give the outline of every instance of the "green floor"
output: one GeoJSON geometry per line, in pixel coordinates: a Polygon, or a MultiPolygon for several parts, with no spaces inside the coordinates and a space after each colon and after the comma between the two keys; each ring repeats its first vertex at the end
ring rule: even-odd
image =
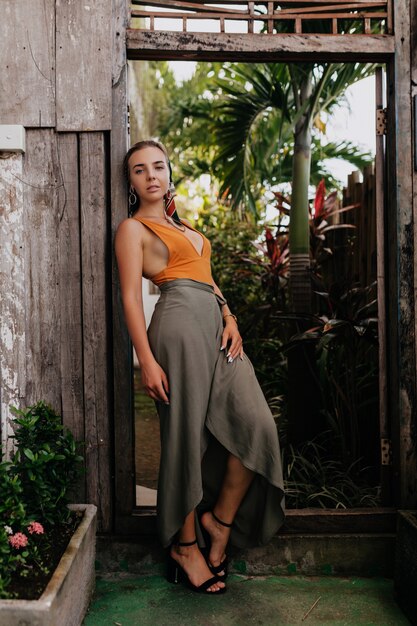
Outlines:
{"type": "Polygon", "coordinates": [[[410,624],[393,600],[392,580],[377,578],[356,578],[284,576],[252,577],[233,575],[228,578],[228,592],[216,598],[195,593],[180,585],[171,585],[161,576],[97,579],[96,592],[83,626],[225,626],[307,624],[353,625],[401,626],[410,624]],[[318,602],[305,618],[303,618],[319,597],[318,602]]]}

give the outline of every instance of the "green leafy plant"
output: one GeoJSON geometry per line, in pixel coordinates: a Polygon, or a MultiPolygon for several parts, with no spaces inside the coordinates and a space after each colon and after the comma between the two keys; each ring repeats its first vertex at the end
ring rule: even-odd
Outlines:
{"type": "Polygon", "coordinates": [[[321,411],[333,435],[332,449],[337,450],[335,455],[346,469],[363,457],[368,467],[368,478],[372,481],[380,479],[377,472],[378,456],[378,342],[376,287],[375,283],[367,287],[353,286],[344,292],[340,284],[334,284],[328,292],[322,292],[318,294],[322,299],[325,311],[322,315],[310,318],[310,328],[304,332],[295,334],[283,349],[287,353],[295,347],[305,344],[314,346],[316,369],[320,394],[321,411]]]}
{"type": "Polygon", "coordinates": [[[310,201],[309,214],[311,277],[314,293],[314,314],[289,313],[288,296],[288,223],[292,205],[290,198],[279,192],[275,192],[277,216],[274,221],[261,225],[230,211],[227,202],[201,214],[198,225],[209,237],[212,243],[212,262],[215,279],[239,318],[239,327],[244,340],[244,348],[254,365],[257,375],[277,422],[282,450],[285,456],[284,478],[288,480],[289,506],[372,506],[379,503],[378,426],[378,346],[376,284],[364,287],[354,280],[354,249],[358,230],[349,223],[349,216],[360,207],[355,204],[342,207],[335,191],[327,193],[322,179],[310,201]],[[315,402],[314,420],[308,421],[309,415],[301,412],[301,437],[298,441],[290,434],[293,421],[290,402],[290,383],[294,385],[296,393],[310,403],[315,402]],[[289,375],[288,353],[299,348],[308,350],[314,367],[306,370],[305,376],[315,381],[314,394],[307,392],[303,377],[289,375]],[[308,476],[309,463],[313,464],[317,454],[317,476],[308,476]],[[314,424],[312,432],[306,435],[308,424],[314,424]],[[327,434],[325,444],[321,438],[324,430],[327,434]],[[291,468],[291,476],[285,474],[291,468]]]}
{"type": "Polygon", "coordinates": [[[82,457],[78,455],[76,443],[73,436],[69,430],[63,427],[60,416],[47,404],[41,401],[24,411],[11,407],[16,416],[14,436],[16,451],[13,457],[12,474],[19,477],[22,487],[22,496],[29,515],[43,520],[52,526],[56,524],[65,522],[69,519],[70,513],[67,507],[69,490],[75,483],[79,474],[82,457]]]}
{"type": "Polygon", "coordinates": [[[79,517],[67,508],[68,496],[80,473],[82,457],[77,454],[76,443],[71,433],[62,426],[60,417],[45,402],[39,402],[24,411],[11,407],[15,415],[14,428],[15,451],[10,462],[0,462],[0,598],[38,598],[46,583],[50,572],[54,568],[78,522],[79,517]]]}
{"type": "Polygon", "coordinates": [[[43,573],[48,573],[48,569],[45,567],[39,547],[43,539],[44,530],[42,525],[28,517],[22,498],[23,490],[19,477],[11,472],[12,464],[8,462],[1,462],[0,467],[0,598],[11,598],[15,595],[7,590],[13,577],[26,578],[36,568],[43,573]]]}
{"type": "Polygon", "coordinates": [[[18,476],[12,476],[10,472],[10,463],[2,462],[0,465],[0,598],[5,598],[9,597],[8,593],[6,589],[10,582],[12,572],[16,571],[19,565],[19,555],[13,553],[10,546],[8,529],[12,527],[19,528],[23,527],[26,521],[26,512],[21,499],[22,489],[18,476]]]}
{"type": "Polygon", "coordinates": [[[306,442],[296,449],[291,445],[284,447],[282,455],[286,501],[286,507],[291,508],[305,508],[309,507],[332,508],[370,507],[379,506],[379,486],[370,486],[367,481],[365,468],[360,468],[360,458],[346,467],[342,460],[337,457],[333,433],[329,431],[325,431],[313,440],[306,442]]]}

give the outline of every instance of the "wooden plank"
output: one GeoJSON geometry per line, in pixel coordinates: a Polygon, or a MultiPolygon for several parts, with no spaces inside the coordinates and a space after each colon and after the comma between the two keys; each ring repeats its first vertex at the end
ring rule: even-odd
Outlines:
{"type": "Polygon", "coordinates": [[[90,131],[111,129],[111,47],[109,43],[111,32],[111,16],[112,0],[101,0],[81,2],[77,0],[56,0],[56,65],[57,69],[56,92],[56,122],[58,131],[90,131]]]}
{"type": "Polygon", "coordinates": [[[398,132],[396,126],[396,108],[398,104],[395,93],[395,80],[398,69],[394,57],[387,65],[387,122],[389,131],[386,138],[386,231],[389,235],[389,244],[386,248],[385,255],[386,272],[385,277],[387,298],[386,303],[386,329],[387,351],[387,410],[389,418],[389,432],[392,445],[392,480],[388,487],[393,495],[390,504],[401,507],[400,503],[402,498],[400,473],[401,469],[400,456],[400,451],[401,444],[399,435],[400,427],[400,387],[401,383],[400,358],[402,358],[402,348],[400,348],[400,331],[401,323],[398,299],[399,295],[399,243],[398,230],[400,223],[400,217],[398,213],[397,178],[398,174],[402,176],[397,167],[396,158],[398,147],[398,132]]]}
{"type": "Polygon", "coordinates": [[[355,186],[355,200],[361,204],[361,208],[359,214],[359,221],[357,235],[358,233],[358,239],[359,247],[358,245],[359,275],[359,281],[362,285],[366,285],[366,269],[368,250],[366,249],[367,227],[367,198],[366,194],[367,188],[367,176],[369,172],[364,171],[364,181],[362,184],[359,180],[355,186]]]}
{"type": "Polygon", "coordinates": [[[107,156],[103,133],[86,133],[80,135],[79,151],[80,179],[82,298],[84,386],[86,462],[87,478],[87,501],[97,505],[100,531],[109,531],[111,527],[112,508],[111,493],[111,476],[109,460],[112,446],[109,422],[110,416],[110,400],[108,380],[108,334],[110,329],[109,306],[107,299],[108,242],[107,221],[107,177],[106,164],[107,156]]]}
{"type": "MultiPolygon", "coordinates": [[[[404,451],[407,461],[408,467],[407,471],[408,475],[407,485],[405,487],[406,491],[411,495],[414,488],[414,494],[408,501],[414,502],[414,507],[416,506],[417,498],[415,492],[417,488],[417,434],[415,414],[409,414],[410,421],[404,425],[404,433],[406,427],[411,428],[411,441],[404,451]]],[[[417,162],[417,123],[411,124],[412,137],[410,138],[411,144],[411,156],[412,162],[410,166],[412,174],[413,223],[414,227],[414,305],[416,308],[417,302],[417,251],[416,247],[417,237],[417,167],[412,164],[417,162]]],[[[410,71],[411,75],[411,116],[417,113],[417,110],[413,112],[413,103],[417,109],[415,100],[417,95],[417,49],[416,45],[417,39],[417,6],[415,2],[410,2],[410,43],[411,53],[410,57],[411,65],[410,71]]],[[[414,308],[415,324],[415,350],[417,354],[417,314],[414,308]]],[[[417,119],[416,115],[413,120],[417,119]]]]}
{"type": "MultiPolygon", "coordinates": [[[[207,2],[203,0],[202,2],[196,3],[191,0],[183,0],[179,2],[175,0],[131,0],[130,5],[137,5],[156,6],[172,9],[185,9],[190,8],[190,5],[195,3],[197,7],[205,6],[204,7],[216,6],[214,7],[219,8],[217,2],[207,2]]],[[[343,4],[347,2],[358,4],[366,4],[385,5],[389,3],[389,0],[280,0],[279,6],[288,4],[293,5],[300,4],[309,6],[313,6],[323,4],[330,4],[334,5],[343,4]]],[[[220,5],[236,5],[240,6],[250,4],[253,0],[223,0],[220,5]]],[[[271,5],[274,3],[270,0],[264,0],[263,5],[271,5]]]]}
{"type": "Polygon", "coordinates": [[[410,71],[410,5],[410,0],[397,0],[394,4],[394,13],[396,52],[394,61],[388,65],[388,93],[392,95],[388,107],[387,164],[388,168],[387,179],[390,184],[387,217],[389,221],[387,227],[390,234],[389,256],[387,262],[390,272],[389,296],[390,304],[387,333],[390,339],[389,354],[390,379],[389,400],[392,419],[393,459],[393,473],[396,480],[393,490],[400,508],[415,508],[417,497],[417,448],[415,422],[416,409],[415,298],[415,227],[413,211],[411,124],[410,71]]]}
{"type": "Polygon", "coordinates": [[[210,6],[206,3],[184,2],[170,2],[155,0],[151,2],[133,0],[132,5],[141,5],[151,7],[151,13],[154,8],[163,9],[169,9],[170,11],[160,11],[161,14],[169,16],[171,9],[190,11],[211,12],[216,11],[217,13],[230,14],[243,13],[241,14],[247,13],[247,9],[230,9],[219,7],[214,7],[210,6]]]}
{"type": "Polygon", "coordinates": [[[274,16],[279,16],[281,12],[290,13],[300,13],[310,15],[316,12],[335,12],[335,16],[338,17],[340,11],[350,10],[355,12],[359,8],[361,13],[365,9],[373,9],[376,7],[386,7],[386,2],[380,2],[376,3],[372,2],[349,2],[342,4],[336,4],[332,3],[319,5],[315,6],[277,9],[274,13],[274,16]]]}
{"type": "MultiPolygon", "coordinates": [[[[377,508],[323,509],[316,508],[294,509],[286,509],[286,519],[276,535],[277,537],[304,534],[319,536],[326,533],[345,535],[363,533],[377,534],[396,533],[397,509],[388,507],[379,507],[377,508]]],[[[156,536],[156,528],[155,519],[156,511],[152,510],[134,514],[121,520],[117,535],[130,535],[138,537],[139,534],[156,536]]]]}
{"type": "MultiPolygon", "coordinates": [[[[359,3],[351,3],[336,5],[322,5],[314,7],[292,8],[285,8],[274,11],[274,17],[279,20],[282,14],[302,14],[303,18],[306,17],[310,18],[314,13],[318,13],[322,14],[323,12],[334,13],[333,17],[340,18],[339,11],[342,11],[346,14],[348,10],[352,10],[351,17],[356,17],[356,15],[361,15],[365,14],[374,16],[378,14],[373,12],[365,10],[376,6],[385,6],[385,2],[381,2],[379,5],[375,5],[370,3],[363,4],[359,3]],[[356,10],[360,8],[360,12],[356,10]]],[[[382,14],[386,15],[385,10],[382,14]]]]}
{"type": "MultiPolygon", "coordinates": [[[[247,13],[247,9],[230,9],[219,7],[215,7],[211,6],[206,3],[184,2],[179,3],[175,2],[170,2],[155,0],[151,2],[141,2],[135,1],[131,4],[138,5],[142,5],[160,9],[167,8],[171,11],[172,9],[190,11],[211,12],[215,11],[218,13],[230,14],[243,13],[241,14],[247,13]]],[[[169,11],[161,11],[161,14],[169,15],[169,11]]],[[[244,2],[239,4],[245,4],[244,2]]]]}
{"type": "Polygon", "coordinates": [[[186,57],[190,60],[224,60],[235,61],[244,60],[248,61],[311,60],[339,60],[345,62],[355,61],[366,57],[368,61],[385,59],[394,52],[394,37],[383,35],[339,35],[283,34],[279,36],[265,34],[256,36],[256,46],[252,37],[245,34],[227,33],[181,33],[181,37],[176,32],[152,32],[127,29],[127,46],[129,59],[173,59],[186,57]]]}
{"type": "Polygon", "coordinates": [[[55,37],[55,0],[34,0],[29,4],[20,0],[4,0],[1,4],[1,16],[2,30],[0,40],[0,107],[2,124],[21,124],[27,127],[55,127],[55,99],[54,95],[55,77],[54,67],[55,37]]]}
{"type": "Polygon", "coordinates": [[[5,458],[10,458],[14,442],[9,438],[13,433],[11,421],[14,417],[10,410],[11,405],[21,408],[25,398],[25,385],[26,381],[25,360],[26,351],[25,342],[25,260],[24,249],[25,209],[23,187],[23,154],[11,154],[0,159],[0,204],[1,208],[0,235],[1,262],[0,269],[0,393],[0,415],[1,447],[5,458]]]}
{"type": "Polygon", "coordinates": [[[411,34],[412,38],[411,51],[411,69],[412,87],[413,95],[417,94],[417,2],[412,2],[410,6],[411,18],[410,22],[411,26],[411,34]]]}
{"type": "MultiPolygon", "coordinates": [[[[120,222],[128,216],[127,189],[121,170],[121,164],[128,147],[127,120],[127,70],[125,46],[116,46],[113,56],[113,75],[112,128],[110,141],[111,185],[111,240],[112,244],[111,257],[113,328],[112,337],[114,408],[115,485],[115,516],[116,532],[121,533],[126,525],[130,524],[136,504],[134,461],[133,355],[132,348],[124,318],[116,259],[113,245],[115,233],[120,222]]],[[[117,16],[118,24],[117,28],[123,42],[128,22],[128,14],[125,0],[117,0],[114,4],[114,16],[117,16]]],[[[139,533],[144,529],[139,525],[139,533]]]]}
{"type": "Polygon", "coordinates": [[[396,533],[397,510],[393,508],[365,508],[329,509],[310,508],[312,509],[287,509],[285,521],[278,534],[312,533],[316,534],[323,533],[396,533]]]}
{"type": "MultiPolygon", "coordinates": [[[[313,12],[309,13],[305,10],[295,9],[281,10],[274,13],[274,20],[293,20],[296,15],[300,19],[316,20],[337,18],[338,19],[347,19],[356,20],[371,17],[374,19],[383,19],[387,17],[387,11],[369,12],[365,10],[353,12],[323,12],[328,9],[324,7],[318,13],[313,12]]],[[[223,13],[215,12],[208,13],[200,12],[196,12],[184,14],[183,12],[159,12],[148,10],[133,9],[131,13],[132,17],[137,18],[149,18],[153,19],[162,18],[165,20],[174,19],[180,19],[186,16],[188,20],[204,19],[219,20],[225,17],[223,13]]],[[[247,21],[268,21],[268,16],[264,14],[260,14],[253,17],[247,12],[241,15],[235,12],[226,16],[228,20],[247,21]]],[[[280,34],[275,35],[280,37],[280,34]]]]}
{"type": "Polygon", "coordinates": [[[55,134],[51,128],[40,130],[28,130],[26,134],[26,149],[23,174],[25,217],[25,245],[26,335],[26,394],[25,401],[27,406],[43,400],[50,404],[57,412],[61,412],[60,347],[60,320],[61,302],[58,243],[59,224],[58,197],[62,184],[55,134]]]}
{"type": "MultiPolygon", "coordinates": [[[[386,209],[385,196],[385,140],[383,135],[376,134],[375,179],[376,235],[377,257],[377,279],[379,358],[379,426],[381,439],[391,439],[388,415],[387,347],[386,326],[386,295],[385,267],[386,245],[385,222],[386,209]]],[[[391,465],[381,464],[381,504],[391,503],[391,465]]],[[[381,67],[376,69],[376,110],[384,108],[383,71],[381,67]]]]}
{"type": "Polygon", "coordinates": [[[388,16],[387,17],[387,33],[392,35],[394,31],[393,26],[393,13],[392,4],[394,0],[388,0],[387,9],[388,16]]]}
{"type": "MultiPolygon", "coordinates": [[[[336,5],[332,3],[321,4],[316,6],[291,7],[280,7],[269,13],[256,12],[250,9],[250,5],[255,3],[249,3],[245,9],[236,9],[232,10],[215,6],[201,5],[194,4],[187,9],[187,15],[194,17],[197,16],[216,17],[227,16],[228,19],[247,19],[250,17],[260,20],[271,19],[269,18],[280,19],[281,15],[288,14],[300,14],[300,17],[310,16],[317,12],[325,12],[334,14],[335,17],[339,17],[339,12],[348,13],[353,17],[357,14],[361,14],[365,12],[370,15],[376,15],[382,11],[374,12],[376,8],[386,8],[386,2],[350,2],[336,5]],[[366,9],[372,9],[367,12],[366,9]]],[[[171,10],[165,11],[156,10],[162,5],[153,2],[150,7],[146,2],[146,9],[132,9],[132,15],[139,13],[146,13],[163,17],[177,16],[185,14],[181,9],[181,7],[175,6],[176,11],[171,10]]],[[[383,14],[386,14],[386,10],[383,10],[383,14]]]]}
{"type": "MultiPolygon", "coordinates": [[[[78,442],[85,442],[84,413],[83,346],[81,278],[80,235],[78,156],[78,139],[76,133],[58,134],[58,147],[59,161],[63,179],[63,186],[60,193],[59,216],[59,266],[61,293],[60,298],[61,344],[61,401],[63,422],[71,431],[78,442]]],[[[78,502],[86,502],[85,480],[86,476],[82,475],[76,490],[78,502]]],[[[84,446],[79,452],[84,455],[84,446]]]]}
{"type": "MultiPolygon", "coordinates": [[[[202,2],[198,3],[189,1],[176,2],[175,0],[132,0],[131,4],[169,9],[184,10],[190,11],[195,10],[205,11],[203,10],[214,11],[212,10],[233,12],[242,11],[242,9],[227,9],[217,6],[218,3],[208,2],[202,2]]],[[[307,3],[306,0],[281,0],[279,3],[280,6],[300,4],[307,10],[311,7],[323,5],[336,6],[343,5],[347,3],[357,6],[367,5],[372,6],[386,6],[389,2],[386,0],[351,0],[349,3],[349,0],[309,0],[307,3]]],[[[256,4],[249,1],[243,2],[240,0],[229,0],[220,4],[233,5],[235,4],[240,6],[244,5],[256,4]]],[[[268,6],[273,3],[267,2],[268,6]]],[[[275,11],[279,12],[280,8],[275,11]]]]}

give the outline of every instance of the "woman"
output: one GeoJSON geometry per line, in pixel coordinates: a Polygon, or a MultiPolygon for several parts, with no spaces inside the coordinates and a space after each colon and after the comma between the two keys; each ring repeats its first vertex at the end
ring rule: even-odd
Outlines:
{"type": "Polygon", "coordinates": [[[284,521],[284,495],[277,429],[250,362],[243,349],[236,319],[211,276],[210,259],[210,241],[176,213],[172,192],[171,168],[166,150],[161,143],[149,140],[137,143],[126,154],[124,165],[130,188],[129,203],[133,208],[133,215],[118,226],[115,242],[125,320],[139,361],[144,390],[155,402],[160,420],[161,440],[161,456],[158,489],[158,527],[163,546],[170,546],[168,579],[175,583],[181,578],[195,590],[208,593],[223,593],[226,589],[227,564],[226,547],[229,541],[239,547],[265,544],[284,521]],[[147,332],[143,310],[141,276],[151,279],[160,288],[161,293],[147,332]],[[206,547],[206,561],[199,547],[206,547]]]}

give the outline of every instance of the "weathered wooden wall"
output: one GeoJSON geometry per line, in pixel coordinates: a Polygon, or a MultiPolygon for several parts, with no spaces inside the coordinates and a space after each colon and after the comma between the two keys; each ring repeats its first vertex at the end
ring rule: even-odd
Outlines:
{"type": "Polygon", "coordinates": [[[15,124],[17,120],[26,127],[55,127],[55,0],[34,0],[29,4],[21,0],[3,0],[1,4],[0,45],[0,61],[1,65],[0,80],[1,124],[15,124]]]}
{"type": "Polygon", "coordinates": [[[112,48],[111,44],[112,6],[111,0],[80,1],[76,0],[56,0],[56,123],[58,131],[100,131],[111,128],[111,96],[112,48]]]}
{"type": "Polygon", "coordinates": [[[112,290],[111,269],[113,264],[110,195],[110,138],[113,110],[112,78],[113,38],[119,39],[112,30],[113,1],[81,2],[77,0],[36,0],[29,5],[22,0],[5,0],[2,4],[0,94],[1,123],[22,124],[26,129],[26,151],[23,156],[7,155],[0,162],[3,181],[0,185],[1,215],[0,241],[2,254],[0,318],[2,322],[2,343],[7,349],[1,351],[2,388],[1,423],[4,448],[10,453],[11,415],[10,404],[24,408],[42,399],[50,403],[83,446],[86,472],[77,489],[77,499],[98,505],[101,531],[111,531],[113,521],[113,441],[112,290]]]}

